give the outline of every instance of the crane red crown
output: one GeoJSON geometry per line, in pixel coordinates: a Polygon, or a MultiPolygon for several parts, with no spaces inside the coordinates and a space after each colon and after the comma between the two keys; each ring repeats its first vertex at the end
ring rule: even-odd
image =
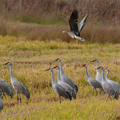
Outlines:
{"type": "Polygon", "coordinates": [[[101,68],[101,66],[100,66],[97,68],[101,68]]]}
{"type": "Polygon", "coordinates": [[[86,64],[83,65],[83,66],[84,67],[86,64]]]}

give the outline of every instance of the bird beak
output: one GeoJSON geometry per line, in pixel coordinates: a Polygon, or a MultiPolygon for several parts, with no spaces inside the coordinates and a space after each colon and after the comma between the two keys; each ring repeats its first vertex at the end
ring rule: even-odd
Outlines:
{"type": "Polygon", "coordinates": [[[85,67],[85,65],[82,66],[85,67]]]}
{"type": "Polygon", "coordinates": [[[95,62],[95,60],[91,60],[93,61],[89,61],[91,62],[95,62]]]}
{"type": "Polygon", "coordinates": [[[98,69],[102,68],[100,67],[96,68],[98,69]]]}
{"type": "Polygon", "coordinates": [[[9,63],[6,63],[2,65],[7,65],[9,63]]]}
{"type": "Polygon", "coordinates": [[[44,71],[49,71],[51,69],[48,69],[44,71]]]}
{"type": "Polygon", "coordinates": [[[52,68],[53,69],[57,68],[56,67],[56,66],[52,68]]]}
{"type": "Polygon", "coordinates": [[[54,61],[58,61],[58,57],[57,59],[54,61]]]}

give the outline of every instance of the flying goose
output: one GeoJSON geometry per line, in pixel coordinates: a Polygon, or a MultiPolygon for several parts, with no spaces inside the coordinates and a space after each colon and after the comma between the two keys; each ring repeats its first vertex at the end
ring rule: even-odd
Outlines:
{"type": "Polygon", "coordinates": [[[84,39],[80,37],[80,33],[85,25],[86,20],[89,14],[89,13],[85,16],[79,24],[77,24],[78,22],[78,11],[74,9],[70,17],[69,22],[70,28],[70,32],[64,31],[62,31],[62,33],[66,33],[71,37],[76,40],[77,43],[79,44],[78,40],[82,41],[86,41],[84,39]]]}

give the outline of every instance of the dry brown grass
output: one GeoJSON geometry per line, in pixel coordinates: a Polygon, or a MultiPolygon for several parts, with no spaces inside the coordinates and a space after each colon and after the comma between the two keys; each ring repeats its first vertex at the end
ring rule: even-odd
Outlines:
{"type": "Polygon", "coordinates": [[[50,24],[57,23],[67,23],[70,15],[73,10],[73,9],[77,9],[79,13],[79,19],[81,19],[89,12],[90,14],[88,19],[90,20],[88,21],[94,23],[98,21],[103,23],[106,24],[112,24],[119,25],[120,13],[119,8],[120,10],[120,4],[119,0],[97,0],[74,0],[76,1],[70,0],[71,1],[65,0],[23,0],[1,0],[0,2],[1,14],[4,15],[4,18],[17,20],[18,21],[27,22],[42,23],[52,23],[50,24]]]}
{"type": "Polygon", "coordinates": [[[1,2],[0,0],[1,11],[0,16],[1,14],[0,25],[0,34],[3,35],[9,35],[17,37],[22,37],[20,36],[27,38],[28,40],[51,41],[49,40],[65,41],[69,43],[73,41],[75,41],[67,35],[66,34],[62,34],[62,30],[67,30],[69,31],[69,25],[68,23],[69,17],[73,9],[77,9],[79,13],[79,20],[81,20],[89,11],[89,16],[87,20],[86,25],[82,32],[81,33],[81,37],[85,39],[85,43],[118,43],[120,42],[119,38],[120,38],[119,32],[120,34],[119,20],[120,14],[119,7],[120,9],[120,4],[119,0],[104,0],[100,1],[90,0],[86,1],[86,0],[69,1],[65,0],[55,0],[54,2],[51,0],[43,0],[45,1],[37,0],[32,1],[26,0],[11,0],[7,1],[2,0],[1,2]],[[31,24],[25,23],[20,23],[22,22],[37,23],[42,24],[46,24],[44,25],[31,24]],[[11,20],[14,21],[18,21],[16,22],[10,22],[11,20]],[[62,25],[67,25],[68,27],[64,26],[59,26],[62,25]],[[47,26],[46,27],[46,25],[51,24],[47,26]],[[54,26],[49,26],[53,25],[54,23],[54,26]]]}
{"type": "MultiPolygon", "coordinates": [[[[27,39],[24,37],[0,36],[0,77],[6,80],[10,85],[10,70],[9,66],[2,65],[9,60],[12,64],[12,68],[14,76],[21,82],[30,90],[31,96],[29,102],[25,96],[21,95],[22,99],[22,103],[17,103],[17,97],[16,92],[12,99],[7,96],[2,99],[4,107],[0,113],[1,119],[5,120],[14,119],[16,120],[27,119],[33,120],[38,119],[60,119],[64,120],[68,119],[72,120],[81,119],[101,120],[106,119],[115,119],[120,116],[119,110],[120,106],[120,99],[116,100],[111,100],[106,101],[106,95],[104,93],[92,96],[92,87],[88,83],[86,79],[85,68],[82,67],[83,64],[87,64],[88,68],[88,72],[90,76],[94,78],[96,74],[96,63],[89,62],[94,59],[98,59],[100,63],[104,68],[108,67],[110,69],[110,73],[109,78],[116,81],[116,82],[120,83],[119,71],[120,65],[120,57],[119,50],[120,44],[87,44],[79,45],[74,42],[68,44],[67,42],[51,40],[52,41],[47,42],[36,40],[35,41],[27,39]],[[65,73],[78,85],[79,89],[76,99],[71,101],[62,99],[62,104],[59,103],[59,99],[57,95],[54,91],[51,85],[51,75],[50,71],[43,71],[51,67],[55,66],[60,64],[54,60],[59,57],[62,61],[62,65],[65,73]]],[[[57,79],[57,70],[54,70],[55,79],[57,79]]]]}
{"type": "MultiPolygon", "coordinates": [[[[0,20],[0,34],[3,35],[8,35],[18,37],[23,37],[23,36],[29,40],[35,41],[36,40],[49,42],[48,41],[54,40],[61,41],[65,41],[69,43],[69,42],[76,41],[70,37],[66,34],[63,34],[62,31],[65,30],[69,31],[69,25],[68,27],[62,26],[50,26],[34,24],[14,22],[9,22],[0,20]]],[[[95,25],[94,25],[90,27],[86,25],[86,26],[81,33],[81,37],[83,37],[86,41],[83,43],[103,43],[101,44],[108,43],[120,43],[119,37],[120,38],[119,32],[120,34],[120,29],[119,27],[103,26],[95,27],[95,25]]]]}

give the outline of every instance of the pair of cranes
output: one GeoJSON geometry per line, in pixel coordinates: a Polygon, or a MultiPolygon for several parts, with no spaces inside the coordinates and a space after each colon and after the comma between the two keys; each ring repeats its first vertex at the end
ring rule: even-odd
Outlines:
{"type": "Polygon", "coordinates": [[[76,98],[76,94],[78,91],[78,85],[77,87],[76,83],[73,82],[64,72],[62,66],[61,59],[59,58],[57,58],[56,61],[59,61],[60,65],[60,67],[56,66],[52,68],[50,68],[44,71],[51,71],[52,77],[52,86],[54,90],[58,95],[60,100],[60,104],[61,102],[61,97],[62,95],[65,99],[66,98],[70,99],[70,102],[73,96],[74,100],[76,98]],[[58,69],[58,80],[57,78],[58,82],[56,82],[54,78],[53,69],[58,69]]]}
{"type": "Polygon", "coordinates": [[[96,59],[91,61],[92,62],[96,62],[97,64],[97,70],[96,79],[93,78],[89,76],[88,72],[87,71],[87,65],[85,64],[82,66],[85,67],[86,71],[86,76],[88,83],[92,86],[93,90],[93,94],[94,92],[94,88],[96,91],[96,88],[99,88],[101,93],[101,91],[104,91],[106,94],[107,92],[107,101],[109,97],[112,96],[114,100],[115,99],[118,99],[119,97],[120,89],[120,85],[114,81],[109,79],[108,80],[109,69],[107,68],[104,70],[104,68],[102,66],[98,67],[99,63],[100,62],[96,59]],[[106,71],[107,71],[106,79],[104,76],[104,71],[106,71]],[[102,71],[102,75],[99,71],[100,68],[102,71]]]}
{"type": "MultiPolygon", "coordinates": [[[[10,70],[11,82],[12,86],[8,85],[8,83],[4,80],[0,79],[0,89],[1,91],[0,92],[6,92],[6,93],[9,97],[10,95],[12,99],[13,95],[13,88],[14,88],[17,94],[17,99],[19,102],[19,99],[21,103],[21,98],[20,93],[21,93],[27,97],[28,100],[30,97],[30,93],[28,89],[20,82],[15,78],[12,72],[12,64],[9,62],[6,63],[3,65],[9,65],[10,66],[10,70]]],[[[3,104],[1,98],[0,100],[0,110],[4,109],[3,108],[3,104]]]]}

